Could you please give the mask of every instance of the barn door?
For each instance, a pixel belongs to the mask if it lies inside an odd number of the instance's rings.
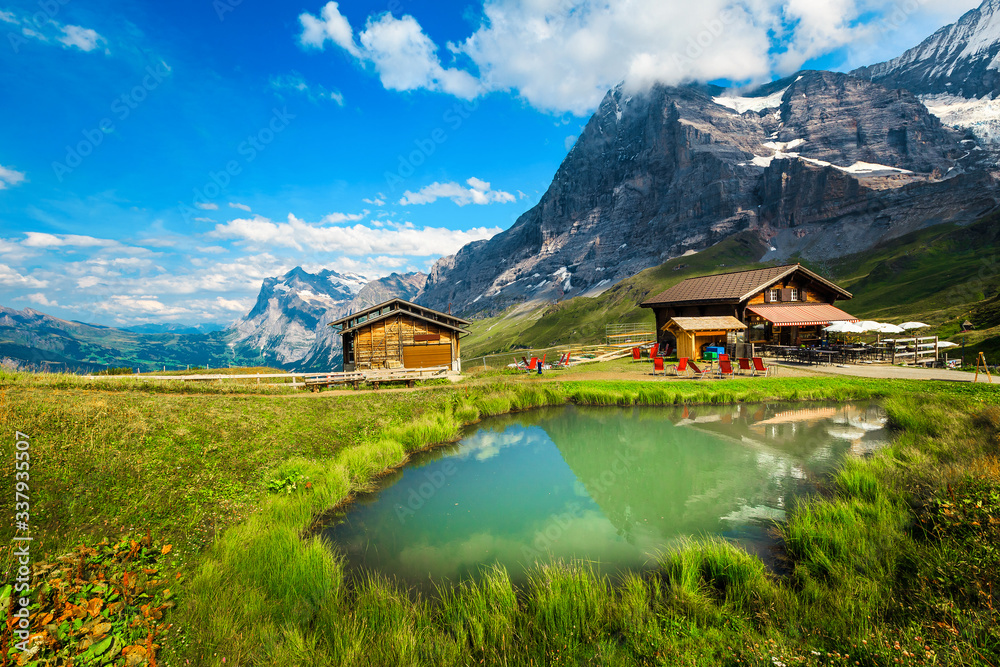
[[[403,363],[405,368],[425,368],[441,366],[450,366],[452,362],[452,347],[450,343],[445,344],[413,346],[403,347]]]

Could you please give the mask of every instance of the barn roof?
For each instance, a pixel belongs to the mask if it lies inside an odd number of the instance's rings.
[[[750,298],[774,283],[796,272],[800,272],[834,290],[841,298],[850,299],[852,295],[835,284],[800,265],[796,264],[689,278],[642,303],[642,307],[694,302],[740,302]]]
[[[402,299],[396,298],[368,308],[355,312],[330,323],[331,327],[341,327],[341,334],[346,333],[374,322],[399,314],[418,319],[449,329],[463,333],[470,333],[462,326],[471,324],[470,321],[406,301]]]
[[[732,316],[709,316],[707,317],[676,317],[672,319],[664,325],[663,329],[667,329],[672,324],[685,331],[693,332],[700,331],[716,331],[721,330],[726,331],[747,329],[747,327],[744,323]]]

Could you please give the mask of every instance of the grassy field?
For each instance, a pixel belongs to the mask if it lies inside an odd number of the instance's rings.
[[[207,384],[195,393],[179,383],[167,383],[154,393],[127,383],[93,384],[69,377],[0,375],[0,420],[7,435],[19,431],[31,435],[33,554],[53,566],[39,575],[49,596],[44,603],[63,605],[65,632],[54,618],[50,636],[65,638],[60,650],[99,663],[123,644],[104,664],[149,664],[149,655],[160,665],[645,664],[991,664],[1000,647],[992,590],[999,583],[1000,490],[1000,402],[989,386],[852,379],[775,378],[744,381],[647,383],[485,376],[452,387],[360,394],[316,394],[244,385],[242,392]],[[539,567],[528,586],[515,589],[502,569],[431,599],[410,595],[379,578],[348,587],[336,556],[306,531],[319,516],[406,459],[408,452],[457,437],[463,425],[485,416],[545,405],[652,405],[780,400],[882,399],[898,434],[892,446],[871,459],[852,462],[838,474],[826,496],[809,502],[782,527],[791,575],[777,579],[758,560],[722,541],[695,542],[664,557],[658,572],[628,578],[617,586],[574,563]],[[54,558],[75,548],[79,565],[75,584]],[[93,603],[105,579],[124,600]],[[4,480],[13,480],[13,459],[8,456],[0,466]],[[4,578],[11,579],[10,548],[3,555]],[[137,639],[136,623],[149,630],[144,644]],[[127,570],[141,562],[138,585]],[[12,494],[4,494],[4,508],[13,515]],[[110,633],[98,643],[93,629]],[[83,603],[99,608],[89,617]],[[13,535],[5,523],[4,544]]]

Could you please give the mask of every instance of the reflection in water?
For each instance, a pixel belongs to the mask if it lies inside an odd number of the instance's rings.
[[[361,497],[323,533],[345,554],[349,570],[368,568],[394,575],[412,586],[463,578],[496,561],[504,564],[516,582],[537,561],[555,558],[589,560],[605,573],[647,567],[677,540],[690,535],[716,534],[735,539],[752,549],[764,549],[769,542],[767,527],[783,519],[793,499],[814,489],[817,479],[829,473],[843,456],[868,453],[883,444],[885,415],[877,406],[842,405],[806,408],[737,405],[702,407],[617,409],[605,408],[552,408],[488,420],[471,429],[461,442],[431,451],[382,482],[378,491]]]

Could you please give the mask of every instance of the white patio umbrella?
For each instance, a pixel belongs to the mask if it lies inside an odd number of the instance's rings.
[[[929,325],[919,322],[905,322],[897,326],[905,330],[907,330],[923,328],[929,326]]]
[[[883,323],[875,331],[880,334],[897,334],[904,333],[905,329],[900,326],[894,325],[890,323]]]
[[[958,346],[960,344],[949,341],[938,341],[938,348],[949,348]]]
[[[883,324],[875,321],[867,320],[856,323],[856,325],[860,328],[862,332],[874,332],[879,330],[882,325]]]
[[[843,321],[835,322],[824,328],[823,331],[829,333],[863,333],[863,330],[854,323]]]

